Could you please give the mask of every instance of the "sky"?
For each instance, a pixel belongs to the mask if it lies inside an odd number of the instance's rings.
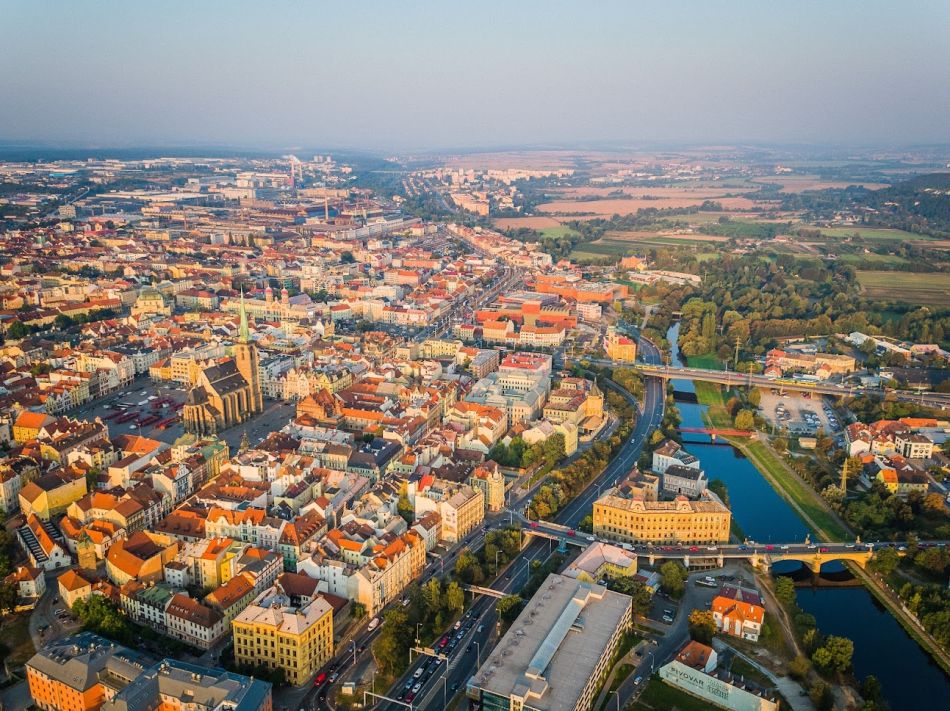
[[[92,146],[226,145],[261,148],[294,146],[403,151],[648,141],[901,145],[950,143],[950,1],[839,0],[819,2],[591,0],[572,2],[522,0],[341,2],[272,0],[128,1],[0,0],[0,140]]]

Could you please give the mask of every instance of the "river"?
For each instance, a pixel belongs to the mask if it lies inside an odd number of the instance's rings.
[[[803,610],[815,616],[818,628],[824,633],[847,637],[854,642],[853,668],[858,679],[872,674],[880,680],[885,696],[894,711],[910,710],[940,706],[939,698],[950,698],[950,680],[943,672],[864,587],[848,588],[798,588],[798,603]],[[728,445],[713,444],[709,435],[688,434],[683,437],[685,448],[700,459],[708,478],[722,480],[728,489],[733,517],[747,536],[760,542],[784,542],[801,541],[810,530],[797,513],[739,451]],[[677,402],[683,426],[704,427],[703,406],[694,403]],[[679,326],[676,322],[667,334],[672,350],[672,364],[681,365],[677,343]],[[696,393],[692,381],[674,380],[674,389],[679,392]],[[776,567],[776,572],[786,572],[791,568]],[[828,564],[827,569],[840,568],[840,564]]]

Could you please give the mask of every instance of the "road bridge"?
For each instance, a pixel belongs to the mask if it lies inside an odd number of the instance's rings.
[[[713,437],[720,436],[752,437],[755,433],[754,431],[725,428],[682,427],[678,427],[678,432],[685,433],[706,434]]]
[[[745,374],[733,371],[706,369],[636,362],[632,363],[607,359],[581,359],[595,365],[630,368],[644,374],[665,379],[678,379],[708,382],[729,386],[770,388],[782,391],[811,393],[836,396],[866,395],[876,397],[891,397],[900,401],[917,403],[924,406],[942,410],[950,409],[950,394],[923,390],[919,391],[907,391],[850,385],[824,380],[799,380],[788,378],[775,378],[754,374]]]
[[[897,541],[880,543],[842,542],[812,543],[807,539],[803,542],[761,544],[750,541],[742,544],[702,545],[668,545],[644,543],[631,544],[608,540],[544,521],[529,521],[516,511],[512,515],[524,523],[524,535],[556,540],[564,545],[574,545],[584,548],[598,542],[621,546],[653,567],[660,561],[676,560],[688,567],[723,567],[728,560],[747,560],[755,567],[766,570],[783,561],[798,561],[815,573],[819,573],[823,565],[830,562],[852,562],[864,569],[878,549],[893,548],[901,555],[906,554],[906,543]],[[926,546],[946,546],[949,542],[925,542]]]

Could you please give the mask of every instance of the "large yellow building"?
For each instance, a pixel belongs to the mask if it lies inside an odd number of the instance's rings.
[[[238,665],[248,668],[265,667],[272,670],[282,669],[287,684],[300,685],[307,682],[311,676],[333,656],[333,631],[332,608],[323,597],[316,597],[311,602],[298,606],[294,605],[290,597],[276,585],[262,593],[232,621],[235,660]]]
[[[705,492],[700,500],[692,501],[684,497],[678,497],[672,501],[650,501],[639,498],[623,498],[613,489],[593,503],[593,532],[595,536],[615,541],[637,543],[708,545],[728,542],[730,534],[731,512],[712,492]]]

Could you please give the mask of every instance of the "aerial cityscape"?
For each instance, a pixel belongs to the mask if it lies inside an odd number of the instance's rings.
[[[214,3],[2,3],[14,31],[0,57],[0,556],[0,711],[612,711],[897,711],[945,707],[950,696],[950,130],[950,7],[940,3],[806,3],[772,8],[745,1],[646,8],[635,3],[407,4],[351,7]]]

